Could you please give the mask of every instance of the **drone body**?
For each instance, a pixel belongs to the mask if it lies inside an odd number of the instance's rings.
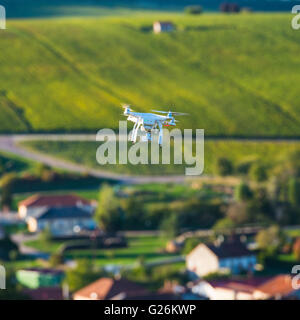
[[[134,125],[131,136],[130,135],[129,140],[135,143],[137,141],[138,131],[139,130],[146,132],[146,141],[152,141],[152,133],[159,130],[159,134],[158,141],[159,145],[162,145],[163,133],[163,126],[176,126],[177,119],[176,121],[173,115],[186,115],[183,113],[151,110],[158,113],[163,113],[167,114],[166,116],[153,113],[141,113],[132,111],[129,105],[124,105],[124,115],[127,116],[127,120],[133,122]]]

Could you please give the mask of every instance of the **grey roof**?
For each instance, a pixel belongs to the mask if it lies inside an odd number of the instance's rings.
[[[212,244],[208,244],[207,246],[217,257],[222,258],[237,257],[253,255],[253,254],[254,253],[247,249],[245,245],[244,245],[240,242],[223,242],[221,245],[217,246]]]
[[[71,218],[90,218],[92,217],[92,213],[83,208],[79,207],[52,207],[54,208],[49,208],[42,211],[36,218],[37,220],[50,219],[58,219],[62,218],[66,219]]]

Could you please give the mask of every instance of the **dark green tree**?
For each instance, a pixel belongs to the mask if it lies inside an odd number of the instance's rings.
[[[288,183],[288,199],[290,203],[293,207],[299,207],[300,203],[300,179],[296,178],[291,178]]]
[[[247,201],[253,198],[253,193],[247,183],[243,182],[236,186],[235,191],[235,199],[240,202],[241,201]]]
[[[172,212],[169,216],[165,217],[162,221],[160,228],[166,236],[170,237],[174,237],[178,235],[180,230],[180,218],[178,213],[174,212]]]
[[[1,187],[1,204],[2,208],[5,207],[10,208],[12,204],[13,196],[13,187],[16,180],[16,175],[13,173],[8,173],[4,175],[3,176],[0,183]]]
[[[268,179],[268,175],[266,166],[265,166],[261,164],[255,164],[251,167],[250,172],[250,176],[254,181],[259,182],[263,182],[267,180]]]
[[[102,276],[104,276],[104,272],[101,270],[96,271],[93,265],[90,260],[84,259],[77,261],[77,265],[76,268],[69,270],[66,275],[66,281],[68,285],[71,292],[73,292],[93,282]]]
[[[95,218],[100,228],[106,232],[115,232],[123,228],[123,212],[120,205],[120,201],[118,200],[112,187],[108,185],[103,185],[99,193],[98,207],[95,214]]]
[[[222,157],[220,158],[218,158],[216,162],[216,173],[221,176],[225,176],[230,175],[233,173],[233,167],[232,163],[229,159]]]

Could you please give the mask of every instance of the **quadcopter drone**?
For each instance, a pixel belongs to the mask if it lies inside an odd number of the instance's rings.
[[[143,113],[136,112],[132,111],[129,105],[123,105],[124,111],[124,115],[127,116],[127,120],[134,122],[134,126],[131,134],[128,140],[134,143],[137,141],[138,131],[139,130],[146,132],[146,136],[144,137],[144,141],[152,141],[152,133],[159,131],[158,142],[160,146],[162,145],[163,133],[163,127],[176,126],[177,119],[175,120],[174,116],[178,116],[187,115],[186,113],[175,112],[169,111],[165,111],[151,110],[155,113]],[[154,114],[158,113],[162,114]],[[167,115],[160,115],[165,114]]]

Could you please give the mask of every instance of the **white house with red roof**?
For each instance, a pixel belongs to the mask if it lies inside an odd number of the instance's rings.
[[[50,231],[53,237],[71,237],[80,235],[83,231],[91,231],[96,230],[97,226],[93,218],[93,212],[87,210],[81,207],[77,206],[78,207],[56,207],[46,208],[45,210],[34,216],[28,217],[26,221],[28,226],[28,230],[33,233],[41,232],[46,229]]]
[[[69,194],[55,195],[41,195],[37,194],[30,197],[18,203],[18,211],[19,217],[26,220],[30,217],[35,217],[40,215],[40,213],[45,211],[45,209],[52,208],[75,207],[79,207],[91,212],[94,210],[95,204],[90,201],[76,195]]]

